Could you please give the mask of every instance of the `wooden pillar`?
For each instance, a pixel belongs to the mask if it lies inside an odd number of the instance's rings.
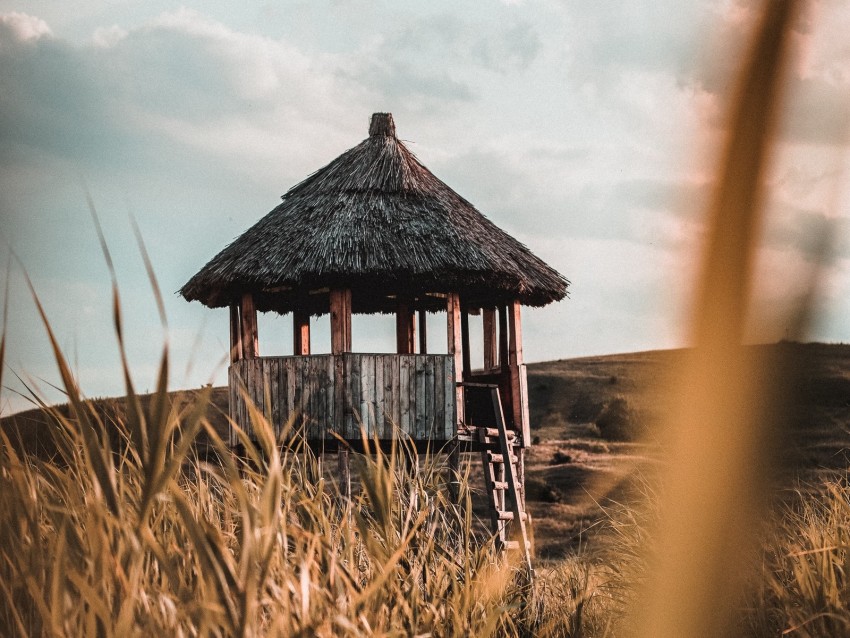
[[[343,290],[331,290],[329,294],[330,317],[331,323],[331,349],[333,355],[338,355],[351,351],[351,292],[348,288]],[[342,496],[349,502],[351,494],[351,480],[349,450],[344,447],[340,447],[337,454],[340,479],[340,488]],[[345,384],[343,358],[338,356],[335,359],[335,381],[336,403],[335,408],[342,414],[344,398],[343,388]]]
[[[331,329],[331,349],[333,354],[339,354],[351,351],[351,291],[347,289],[345,290],[331,290],[329,294]]]
[[[456,388],[456,427],[464,422],[463,389],[461,385],[463,365],[462,354],[461,318],[459,294],[451,293],[447,297],[447,346],[448,354],[453,356]]]
[[[523,357],[521,319],[521,307],[519,301],[513,301],[509,308],[510,325],[509,330],[509,361],[511,377],[512,402],[513,418],[515,426],[522,434],[522,442],[524,447],[530,445],[530,431],[527,392],[526,372]]]
[[[427,311],[421,308],[418,312],[419,346],[419,354],[427,354],[427,326],[426,319]]]
[[[462,359],[463,366],[462,379],[467,380],[471,372],[470,336],[469,335],[469,316],[467,311],[464,307],[461,311],[462,348],[463,352]]]
[[[509,317],[510,321],[509,340],[509,361],[510,365],[518,365],[523,363],[522,337],[521,322],[521,308],[519,302],[513,301],[510,307]]]
[[[498,307],[499,319],[499,359],[500,365],[503,371],[507,371],[509,369],[508,344],[508,331],[507,308],[506,306],[502,305]]]
[[[449,293],[447,297],[447,346],[448,354],[453,356],[454,363],[456,416],[455,421],[455,435],[464,421],[464,392],[461,384],[463,366],[460,301],[459,295],[455,293]],[[450,485],[450,497],[455,504],[459,504],[459,497],[460,493],[457,481],[460,471],[460,451],[456,438],[450,448],[449,459],[449,469],[452,474]]]
[[[498,366],[498,352],[497,329],[495,309],[482,309],[483,331],[484,369],[488,372]]]
[[[257,316],[252,295],[251,293],[243,293],[241,301],[241,330],[242,354],[245,359],[252,359],[259,356],[257,321]]]
[[[396,310],[396,324],[397,354],[413,354],[415,350],[415,314],[409,303],[405,302],[398,302]]]
[[[309,312],[302,310],[295,310],[293,313],[293,355],[298,356],[305,356],[310,354],[310,317]]]
[[[229,308],[230,312],[230,360],[232,364],[243,358],[239,306],[237,303],[231,303]]]

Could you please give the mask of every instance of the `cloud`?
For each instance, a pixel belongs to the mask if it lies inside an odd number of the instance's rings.
[[[40,18],[19,12],[12,12],[5,14],[0,14],[0,40],[10,37],[15,40],[22,42],[37,40],[41,38],[53,36],[52,31],[46,22]]]
[[[350,63],[343,70],[344,77],[362,82],[385,101],[402,104],[409,111],[435,110],[442,113],[458,104],[480,99],[481,74],[506,74],[523,72],[537,59],[541,46],[539,35],[533,25],[521,19],[506,25],[499,20],[473,22],[462,17],[439,12],[432,15],[400,17],[394,27],[379,32],[372,43],[355,52]]]
[[[800,14],[792,32],[789,45],[792,62],[783,90],[785,111],[782,115],[779,135],[784,142],[834,146],[846,144],[849,110],[847,97],[850,87],[850,50],[846,45],[846,27],[850,20],[850,9],[841,3],[813,2]],[[692,63],[681,67],[680,78],[683,83],[692,85],[712,96],[722,105],[730,98],[756,24],[758,13],[751,4],[742,2],[723,5],[715,14],[721,19],[714,21],[702,53]],[[706,111],[705,124],[717,128],[726,127],[723,109]]]
[[[294,132],[321,121],[330,131],[340,118],[340,104],[358,103],[357,90],[334,76],[334,69],[308,57],[284,41],[237,32],[194,12],[182,10],[129,29],[116,26],[96,32],[91,44],[75,45],[53,38],[32,43],[20,41],[0,50],[0,78],[4,86],[16,87],[0,96],[0,121],[4,124],[0,139],[85,161],[110,161],[117,149],[156,156],[177,145],[236,159],[237,165],[256,152],[269,157],[278,151],[273,145],[296,144],[305,137]],[[298,119],[291,117],[297,103]]]
[[[115,46],[120,41],[127,37],[128,31],[118,25],[112,25],[108,27],[98,27],[94,32],[92,36],[92,43],[97,46],[104,48],[110,48]]]

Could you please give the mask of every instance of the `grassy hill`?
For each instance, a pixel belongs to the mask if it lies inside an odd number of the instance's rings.
[[[665,378],[683,352],[672,350],[590,357],[531,364],[527,367],[532,429],[535,444],[527,456],[527,495],[534,525],[538,557],[558,559],[589,539],[604,517],[602,507],[609,499],[625,500],[636,476],[654,464],[658,446],[643,439],[649,425],[658,419],[669,405]],[[796,395],[792,427],[788,434],[784,467],[791,478],[806,478],[847,468],[850,443],[850,346],[823,344],[783,344],[790,352],[798,366],[794,388]],[[31,410],[2,419],[2,427],[16,445],[46,456],[53,452],[49,421],[41,410]],[[222,436],[226,432],[227,394],[225,388],[214,388],[207,417]],[[97,399],[98,409],[105,419],[124,419],[125,405],[121,399]],[[172,401],[178,405],[192,402],[198,390],[172,392]],[[473,487],[479,486],[477,456],[470,457]],[[202,435],[198,442],[201,447],[205,442]]]

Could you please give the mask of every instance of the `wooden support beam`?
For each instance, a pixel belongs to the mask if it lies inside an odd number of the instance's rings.
[[[521,307],[519,301],[515,301],[511,303],[509,310],[510,327],[509,342],[509,361],[510,365],[518,365],[523,363],[522,337],[521,318]]]
[[[509,356],[511,383],[512,407],[514,426],[522,435],[522,444],[525,448],[530,445],[530,432],[526,370],[523,359],[521,319],[521,307],[519,301],[513,301],[509,308]]]
[[[461,325],[460,299],[458,293],[448,293],[447,298],[447,346],[448,354],[452,355],[454,360],[456,419],[456,434],[457,426],[464,423],[464,410],[463,387],[459,384],[462,380],[463,363]]]
[[[231,363],[235,363],[243,358],[239,305],[236,303],[231,303],[229,308],[230,312],[230,359]]]
[[[419,354],[427,354],[427,311],[421,308],[418,312],[419,346]]]
[[[311,350],[310,339],[310,317],[309,312],[302,310],[297,310],[293,312],[293,355],[298,356],[303,356],[310,355]]]
[[[415,314],[410,304],[406,302],[398,302],[396,309],[396,333],[397,347],[396,352],[399,354],[413,354],[415,351]]]
[[[339,354],[351,351],[351,289],[345,289],[343,290],[330,290],[329,295],[331,330],[331,349],[333,354]]]
[[[468,379],[471,372],[470,336],[469,335],[469,314],[466,308],[462,308],[461,313],[462,347],[463,353],[462,361],[463,363],[463,370],[461,378],[464,380]]]
[[[496,314],[495,309],[485,309],[482,310],[483,332],[484,370],[489,371],[497,367],[498,363],[498,352],[497,331]]]
[[[499,359],[500,365],[503,371],[507,371],[509,367],[508,344],[508,330],[507,307],[503,305],[498,307],[499,317]]]
[[[252,359],[259,356],[257,320],[257,315],[251,292],[242,294],[240,314],[241,318],[242,353],[244,359]]]

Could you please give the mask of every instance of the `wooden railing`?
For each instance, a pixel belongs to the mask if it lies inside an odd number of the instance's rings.
[[[391,439],[402,432],[417,441],[448,442],[456,433],[455,379],[453,357],[446,355],[418,355],[344,353],[340,355],[319,355],[244,359],[233,363],[229,369],[230,417],[249,433],[251,425],[247,401],[253,402],[278,433],[291,417],[308,441],[332,440],[334,431],[346,440],[360,441],[362,427],[370,438]],[[238,443],[231,433],[231,445]]]

